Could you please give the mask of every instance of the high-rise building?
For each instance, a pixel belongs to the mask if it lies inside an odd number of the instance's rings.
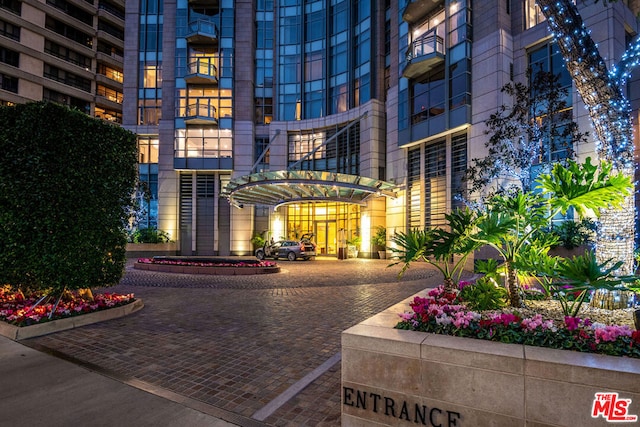
[[[17,0],[1,0],[0,5],[0,103],[4,105],[34,101],[47,100],[74,107],[90,115],[117,123],[122,123],[124,30],[125,11],[124,0],[53,0],[29,2]]]
[[[313,232],[319,254],[339,256],[347,241],[360,240],[360,256],[373,256],[370,238],[378,226],[387,227],[387,235],[414,227],[429,227],[443,224],[444,214],[462,203],[458,195],[466,192],[462,177],[471,159],[485,155],[485,120],[509,99],[500,89],[510,81],[527,81],[527,69],[533,66],[560,74],[562,84],[569,88],[568,110],[584,131],[589,130],[589,120],[535,1],[405,0],[398,2],[375,0],[129,0],[126,5],[125,75],[123,125],[139,135],[141,178],[148,182],[152,195],[142,227],[157,226],[178,241],[181,254],[252,254],[250,239],[257,234],[267,239],[294,238]],[[619,58],[638,27],[634,14],[640,2],[631,0],[612,4],[578,4],[581,12],[605,58]],[[594,153],[592,141],[573,147],[579,158]],[[564,152],[541,151],[549,154],[540,163],[562,157]]]

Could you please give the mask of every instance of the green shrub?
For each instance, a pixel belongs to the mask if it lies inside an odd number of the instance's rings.
[[[130,242],[135,243],[166,243],[171,241],[169,234],[167,232],[153,228],[141,228],[143,229],[138,229],[131,234],[130,238]]]
[[[597,225],[591,218],[586,218],[580,221],[574,221],[570,220],[564,221],[558,225],[552,227],[552,232],[559,237],[559,245],[564,247],[567,249],[572,249],[584,245],[590,245],[594,243],[595,234]]]
[[[88,116],[80,111],[49,102],[35,102],[0,108],[0,230],[0,282],[18,288],[49,289],[59,295],[65,288],[71,290],[117,284],[124,273],[127,236],[124,230],[129,217],[137,172],[136,167],[137,148],[135,134],[120,127]]]
[[[505,288],[497,284],[490,274],[479,279],[473,284],[466,285],[461,290],[459,296],[470,309],[479,311],[490,310],[496,310],[505,306],[508,295]]]

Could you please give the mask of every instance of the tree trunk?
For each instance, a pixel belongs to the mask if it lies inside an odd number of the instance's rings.
[[[444,289],[449,292],[457,290],[457,288],[452,278],[450,277],[446,277],[444,280]]]
[[[570,0],[537,0],[558,45],[577,90],[587,107],[596,136],[596,150],[600,160],[613,162],[615,170],[624,172],[633,179],[634,159],[633,130],[630,107],[622,92],[619,81],[612,79],[595,43],[584,26],[576,5]],[[624,211],[601,210],[599,230],[596,239],[596,258],[600,264],[610,259],[623,261],[623,265],[617,274],[633,274],[633,264],[635,200],[633,194],[625,200]]]
[[[507,270],[507,289],[509,294],[510,306],[513,307],[522,307],[523,303],[520,292],[520,288],[518,284],[517,275],[516,271],[510,261],[505,263]]]

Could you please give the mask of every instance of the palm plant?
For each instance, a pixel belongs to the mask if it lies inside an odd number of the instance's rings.
[[[459,280],[464,269],[465,263],[469,256],[480,245],[469,238],[469,233],[475,217],[475,213],[467,208],[456,210],[444,216],[448,224],[448,229],[436,228],[425,230],[413,229],[406,233],[398,232],[391,239],[394,245],[391,250],[399,260],[389,265],[403,264],[399,277],[403,275],[412,262],[422,260],[432,265],[442,273],[445,287],[449,290],[456,288],[456,284]]]
[[[636,276],[616,276],[615,273],[624,262],[619,261],[611,265],[611,260],[599,264],[593,252],[589,251],[583,255],[561,260],[558,265],[557,276],[560,280],[555,286],[556,296],[561,305],[564,314],[575,318],[590,291],[627,292],[630,290],[623,284],[632,282],[636,280]],[[574,293],[575,297],[573,301],[569,301],[562,291]]]
[[[570,207],[580,216],[591,214],[598,215],[601,208],[620,207],[625,197],[630,194],[633,187],[630,178],[621,173],[612,174],[611,165],[603,162],[599,165],[592,165],[588,157],[583,165],[569,160],[566,166],[556,163],[550,173],[541,175],[537,180],[539,193],[519,191],[509,195],[498,195],[493,197],[486,203],[485,210],[479,216],[475,224],[476,231],[469,237],[479,244],[488,245],[496,249],[504,261],[507,274],[506,285],[509,294],[510,306],[521,307],[523,303],[517,279],[516,265],[523,254],[531,245],[540,231],[547,227],[553,217],[559,214],[565,214]]]

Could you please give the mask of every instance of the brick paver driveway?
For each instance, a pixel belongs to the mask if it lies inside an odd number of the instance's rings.
[[[385,260],[340,260],[320,258],[314,261],[280,261],[282,273],[256,276],[209,276],[160,273],[134,270],[129,266],[121,283],[107,291],[122,293],[132,292],[145,302],[144,310],[127,317],[28,340],[23,343],[90,366],[112,377],[194,407],[206,407],[211,414],[243,426],[264,425],[289,426],[340,426],[340,335],[342,331],[416,292],[440,282],[440,274],[423,264],[413,264],[401,281],[397,279],[398,266],[388,268]]]

